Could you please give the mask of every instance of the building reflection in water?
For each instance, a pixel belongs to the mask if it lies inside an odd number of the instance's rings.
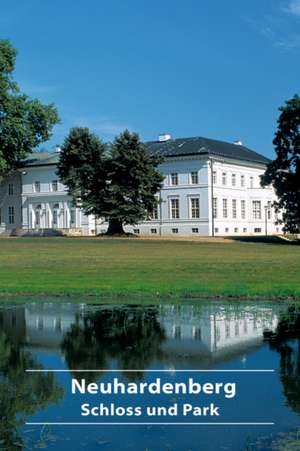
[[[161,361],[173,363],[177,366],[185,362],[196,366],[202,364],[209,364],[221,359],[240,354],[244,359],[246,352],[263,344],[263,336],[265,331],[275,331],[278,321],[278,312],[271,307],[265,306],[261,307],[241,304],[232,307],[228,305],[223,306],[214,305],[171,305],[151,307],[164,333],[164,339],[161,344],[163,352],[160,357]],[[115,317],[111,316],[109,321],[117,321],[116,313],[122,311],[128,319],[138,308],[147,311],[148,307],[128,306],[124,307],[96,306],[65,304],[53,304],[32,304],[16,309],[4,310],[2,327],[16,339],[20,340],[30,347],[60,352],[62,344],[66,335],[76,323],[78,327],[87,328],[87,317],[90,321],[95,314],[99,315],[94,327],[99,328],[103,321],[108,321],[107,312],[115,312]],[[151,346],[151,342],[146,345]]]
[[[160,314],[160,318],[165,330],[166,335],[169,340],[168,346],[171,351],[182,352],[188,351],[189,354],[196,354],[200,351],[204,354],[211,355],[216,354],[220,355],[222,352],[242,350],[252,346],[262,344],[264,331],[267,330],[274,331],[278,323],[278,314],[272,308],[264,307],[249,308],[245,305],[234,308],[227,308],[205,309],[201,309],[197,306],[191,305],[185,306],[173,306],[161,307]]]

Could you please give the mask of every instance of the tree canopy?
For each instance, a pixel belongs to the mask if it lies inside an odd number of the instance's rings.
[[[56,108],[52,104],[48,105],[43,105],[38,99],[32,99],[25,94],[21,93],[13,77],[17,52],[7,40],[0,40],[0,177],[16,167],[19,161],[43,142],[48,140],[51,136],[51,131],[53,127],[59,120]]]
[[[65,140],[62,149],[58,166],[58,175],[67,187],[75,202],[79,203],[85,213],[108,219],[109,223],[108,234],[124,234],[123,225],[129,224],[133,225],[147,218],[157,202],[156,195],[161,187],[163,178],[157,167],[162,160],[160,156],[152,155],[148,152],[136,133],[130,133],[127,129],[117,137],[112,144],[105,144],[86,128],[73,128]]]
[[[271,348],[280,354],[280,360],[279,375],[283,388],[283,393],[285,396],[288,404],[294,412],[300,414],[300,309],[298,305],[292,305],[287,308],[287,311],[280,314],[278,323],[275,333],[265,333],[265,339],[268,341]]]
[[[125,369],[141,370],[147,368],[155,360],[163,357],[164,353],[162,346],[165,339],[165,332],[159,321],[157,308],[140,306],[118,306],[110,308],[110,307],[96,311],[87,312],[83,318],[78,318],[65,335],[61,346],[69,369],[75,368],[80,369],[104,369],[109,368],[112,358],[119,369]],[[124,376],[136,380],[144,377],[142,372],[124,373]],[[85,376],[87,380],[95,381],[95,374],[87,372]]]
[[[273,184],[278,200],[275,204],[277,211],[282,211],[282,219],[281,221],[284,225],[284,230],[294,233],[300,233],[300,97],[296,95],[286,102],[284,106],[279,109],[281,113],[277,122],[278,126],[273,143],[275,147],[276,159],[268,164],[266,171],[262,179],[263,186]]]

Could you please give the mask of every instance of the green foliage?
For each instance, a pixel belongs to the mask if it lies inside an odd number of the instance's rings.
[[[72,128],[63,145],[58,170],[58,174],[68,188],[75,202],[80,199],[80,204],[85,213],[109,219],[109,233],[123,233],[123,224],[135,224],[146,218],[157,202],[155,195],[160,189],[163,178],[156,166],[163,160],[158,156],[151,155],[147,152],[138,135],[126,130],[117,137],[111,145],[106,145],[86,128]]]
[[[284,106],[279,109],[281,113],[278,120],[278,126],[273,143],[274,143],[277,156],[275,160],[270,163],[262,179],[263,186],[273,184],[279,200],[274,204],[277,211],[281,210],[283,215],[282,222],[284,225],[284,230],[293,233],[300,233],[300,97],[296,95],[286,102]]]
[[[270,334],[265,338],[269,341],[270,347],[280,353],[280,363],[279,374],[283,387],[283,392],[286,398],[288,404],[292,410],[299,414],[300,412],[300,306],[292,304],[285,313],[281,314],[276,330],[273,334]]]
[[[12,76],[15,67],[16,51],[7,40],[0,40],[0,176],[15,168],[20,160],[33,150],[37,146],[51,137],[51,131],[53,126],[59,121],[56,109],[52,104],[48,105],[43,105],[36,99],[30,99],[27,95],[20,93],[19,89]]]
[[[32,415],[37,411],[42,409],[52,403],[56,403],[63,397],[63,390],[54,377],[53,373],[33,373],[29,375],[25,372],[27,368],[42,368],[37,363],[30,352],[26,350],[24,345],[25,337],[19,337],[12,332],[6,324],[11,324],[11,318],[4,317],[2,311],[0,311],[0,437],[1,441],[0,445],[0,449],[15,451],[22,449],[24,444],[19,433],[19,429],[25,422],[27,416]]]
[[[155,196],[161,187],[163,177],[157,169],[158,164],[162,161],[161,157],[149,154],[140,140],[138,135],[127,130],[115,138],[112,148],[110,163],[109,180],[111,180],[107,209],[103,216],[119,220],[125,224],[135,224],[142,220],[146,219],[149,214],[157,202]]]
[[[165,333],[158,320],[158,307],[130,306],[116,306],[112,308],[107,308],[94,312],[89,312],[82,318],[78,318],[69,331],[65,334],[62,346],[66,361],[70,369],[107,369],[110,358],[115,360],[118,368],[140,370],[150,366],[153,361],[163,356],[162,345],[165,339]],[[143,378],[143,373],[139,372],[125,373],[125,377],[135,380]],[[86,379],[93,381],[96,375],[92,373],[85,373]]]
[[[87,214],[96,214],[99,208],[98,204],[105,193],[107,188],[106,171],[107,171],[105,154],[106,150],[106,145],[86,128],[72,128],[62,147],[58,169],[58,175],[63,180],[74,200],[75,205],[79,203]]]

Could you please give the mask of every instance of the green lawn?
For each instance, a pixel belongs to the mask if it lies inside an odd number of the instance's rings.
[[[67,238],[2,238],[0,242],[0,292],[3,300],[7,294],[26,294],[65,295],[74,294],[131,295],[136,294],[161,296],[172,295],[190,297],[203,296],[211,296],[300,298],[300,246],[294,245],[237,242],[227,243],[145,240],[139,239]]]

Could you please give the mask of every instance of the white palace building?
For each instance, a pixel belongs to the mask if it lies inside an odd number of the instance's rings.
[[[158,205],[148,221],[124,229],[142,235],[182,235],[223,236],[265,234],[280,234],[283,228],[275,223],[277,218],[271,203],[276,199],[273,187],[260,187],[260,176],[264,173],[268,159],[244,146],[241,142],[231,143],[199,137],[173,139],[167,135],[160,135],[158,140],[145,143],[149,152],[162,154],[165,160],[159,167],[164,176],[163,188],[158,194]],[[88,235],[106,232],[107,222],[85,215],[79,208],[75,208],[65,186],[59,181],[56,171],[59,155],[59,149],[55,152],[33,152],[23,163],[21,168],[0,186],[0,234],[12,235],[33,234],[47,235],[61,233],[65,234]]]

